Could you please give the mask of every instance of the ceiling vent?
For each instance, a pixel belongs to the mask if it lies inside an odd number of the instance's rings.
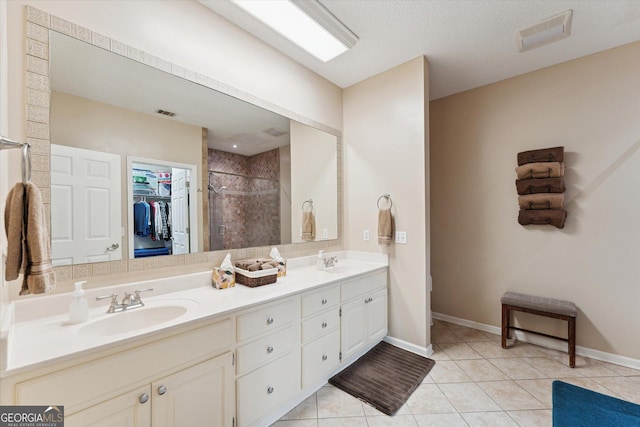
[[[270,128],[262,131],[267,134],[274,137],[279,137],[289,133],[285,131],[281,131],[275,128]]]
[[[170,117],[173,117],[177,114],[172,112],[160,109],[159,108],[156,112],[159,114]]]
[[[518,50],[521,52],[528,51],[547,44],[566,38],[570,35],[572,15],[572,9],[549,18],[533,26],[517,31],[516,34]]]

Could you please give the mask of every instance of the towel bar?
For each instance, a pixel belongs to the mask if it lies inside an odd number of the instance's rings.
[[[5,149],[18,148],[22,148],[22,183],[25,184],[31,180],[31,162],[30,143],[22,143],[0,136],[0,150]]]

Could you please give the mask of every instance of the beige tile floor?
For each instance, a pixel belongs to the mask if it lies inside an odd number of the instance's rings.
[[[434,321],[432,333],[434,368],[395,416],[389,417],[336,388],[329,385],[325,386],[275,423],[273,427],[316,427],[441,426],[445,427],[474,426],[551,426],[551,382],[557,379],[640,404],[640,371],[578,356],[575,369],[568,368],[568,354],[519,342],[509,349],[501,349],[500,336],[440,321]]]

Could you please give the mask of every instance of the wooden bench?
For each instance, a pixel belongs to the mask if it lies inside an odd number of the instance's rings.
[[[502,347],[507,349],[507,339],[509,338],[510,330],[516,330],[535,334],[568,342],[568,349],[570,360],[570,367],[575,368],[575,344],[577,307],[573,302],[562,300],[534,296],[512,292],[507,292],[501,297],[502,309]],[[568,321],[568,337],[566,338],[547,334],[517,327],[510,324],[511,311],[518,311]]]

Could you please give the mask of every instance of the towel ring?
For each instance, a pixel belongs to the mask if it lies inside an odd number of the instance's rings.
[[[302,211],[305,212],[305,205],[308,204],[309,204],[309,211],[306,212],[312,212],[313,210],[313,201],[314,200],[310,199],[305,201],[302,204]]]
[[[380,200],[384,198],[389,204],[389,208],[387,209],[391,209],[393,204],[392,200],[389,194],[383,194],[382,197],[381,195],[377,201],[377,205],[378,209],[381,209],[380,204]]]

